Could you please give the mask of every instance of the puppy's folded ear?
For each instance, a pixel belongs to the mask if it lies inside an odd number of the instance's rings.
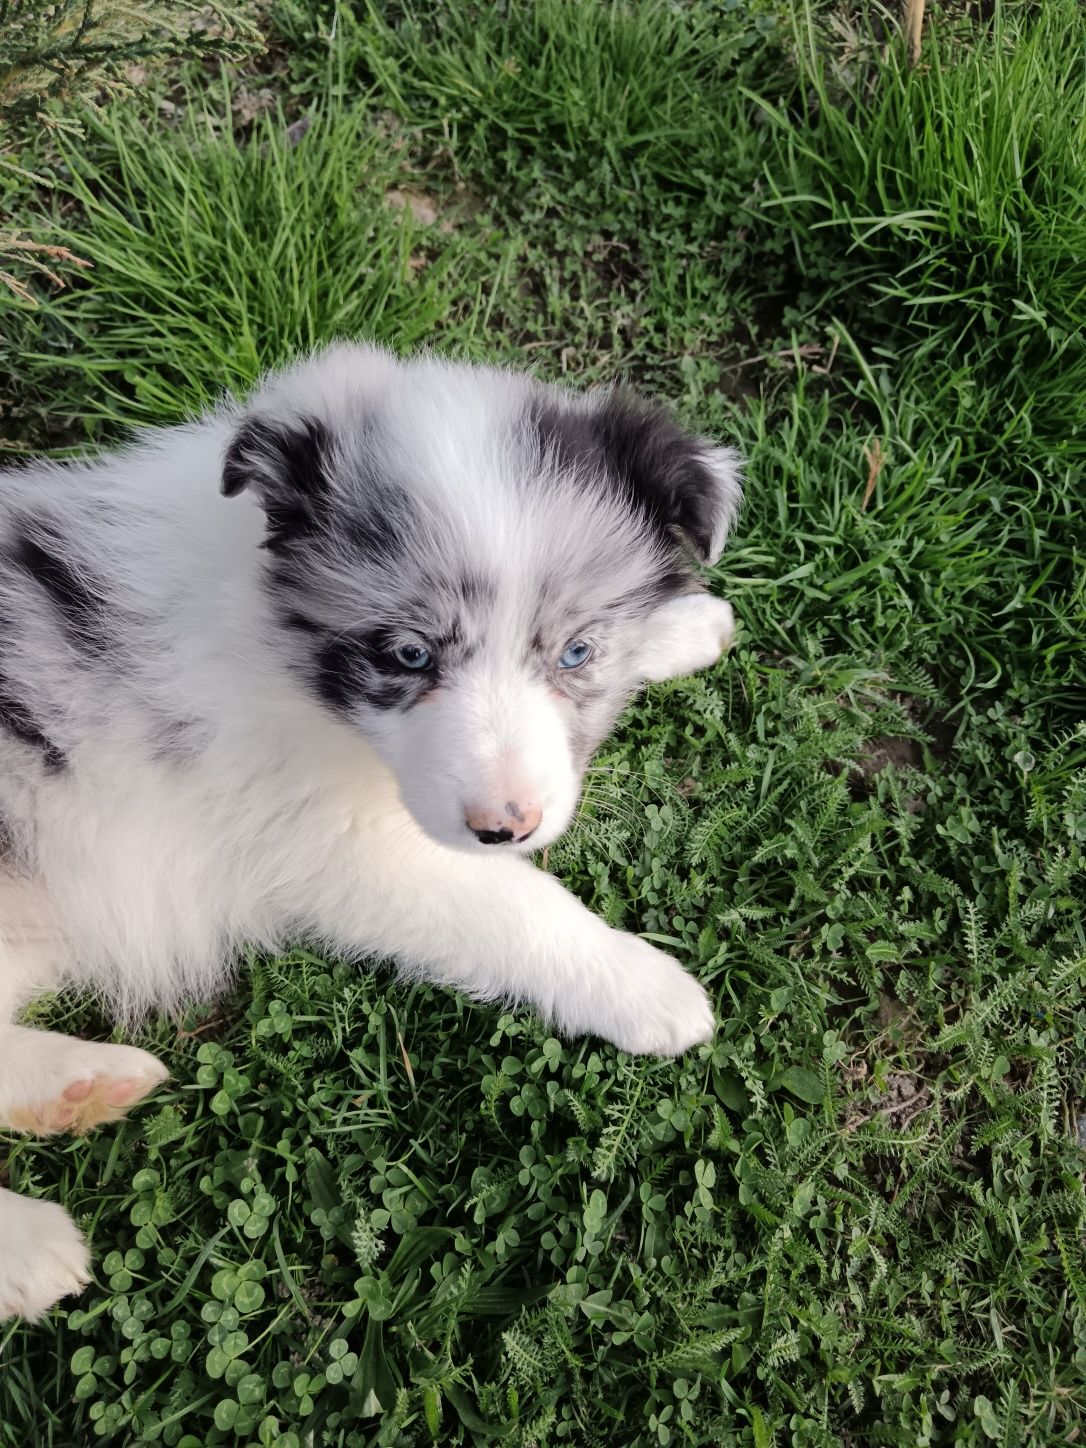
[[[658,523],[681,532],[702,564],[718,562],[741,505],[741,461],[738,451],[686,434],[663,407],[616,395],[608,399],[597,412],[600,441],[608,466],[625,484],[635,501]]]
[[[734,449],[686,434],[666,409],[618,391],[568,409],[541,407],[535,420],[544,452],[554,456],[559,465],[583,469],[615,489],[662,530],[681,533],[701,564],[717,563],[737,515],[742,497],[740,456]]]
[[[324,423],[311,416],[277,419],[255,413],[241,420],[226,449],[220,489],[226,497],[233,497],[249,487],[258,497],[266,514],[268,530],[265,546],[273,550],[287,546],[294,538],[314,532],[321,519],[330,490],[332,437]]]

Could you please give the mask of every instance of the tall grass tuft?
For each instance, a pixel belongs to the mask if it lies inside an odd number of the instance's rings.
[[[396,178],[397,159],[363,111],[314,110],[300,126],[289,127],[279,113],[262,118],[242,140],[224,128],[228,97],[190,103],[179,126],[147,124],[118,108],[88,122],[88,137],[71,156],[67,194],[80,205],[78,222],[53,236],[79,244],[92,269],[85,283],[56,298],[42,322],[50,338],[48,350],[27,349],[23,355],[27,381],[49,390],[54,418],[64,426],[76,418],[86,430],[180,419],[214,402],[224,390],[244,391],[264,370],[338,335],[362,334],[407,348],[424,341],[445,313],[439,279],[447,263],[429,255],[407,208],[393,209],[384,198]]]

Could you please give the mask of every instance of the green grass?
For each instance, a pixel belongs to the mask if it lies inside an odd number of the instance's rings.
[[[596,760],[580,820],[548,862],[596,911],[675,950],[715,995],[722,1025],[713,1045],[678,1062],[634,1062],[595,1042],[558,1043],[537,1022],[302,955],[246,962],[230,999],[147,1033],[174,1073],[156,1104],[85,1141],[12,1142],[7,1172],[16,1187],[63,1200],[94,1236],[96,1284],[42,1327],[0,1332],[0,1443],[337,1444],[803,1445],[1035,1445],[1079,1442],[1086,1425],[1086,939],[1086,695],[1083,494],[1086,20],[1072,0],[997,8],[990,24],[935,8],[920,70],[843,7],[551,3],[360,6],[338,15],[302,0],[276,8],[278,114],[232,138],[222,81],[190,73],[179,113],[117,105],[68,146],[66,187],[39,233],[94,260],[88,277],[34,311],[0,300],[4,352],[19,361],[3,425],[22,446],[57,445],[183,415],[310,342],[345,330],[527,363],[578,382],[625,377],[670,399],[691,423],[735,437],[750,454],[748,508],[714,584],[734,600],[744,628],[736,653],[709,676],[652,689]],[[36,1018],[106,1032],[85,1003],[45,1002]],[[439,218],[427,226],[386,205],[390,189],[427,194]],[[298,145],[285,130],[302,113],[314,119]],[[884,458],[868,498],[870,449]]]
[[[87,139],[67,151],[82,254],[93,269],[94,285],[60,295],[46,314],[24,314],[27,330],[40,328],[49,341],[42,351],[30,343],[21,350],[24,384],[36,386],[54,424],[84,433],[105,427],[179,420],[216,403],[224,389],[242,393],[265,370],[334,335],[376,334],[405,349],[425,343],[444,316],[449,289],[441,284],[451,256],[416,270],[411,213],[382,204],[397,179],[397,160],[363,110],[315,110],[308,130],[295,141],[281,115],[266,116],[237,144],[223,128],[230,93],[221,87],[208,108],[193,105],[167,137],[119,107],[90,122]]]

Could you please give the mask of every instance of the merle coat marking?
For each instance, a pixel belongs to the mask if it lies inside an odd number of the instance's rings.
[[[528,1001],[565,1033],[595,1032],[634,1052],[679,1053],[711,1035],[712,1013],[703,988],[666,954],[604,925],[524,857],[568,827],[587,761],[631,695],[646,683],[711,665],[732,637],[729,605],[705,592],[695,564],[718,559],[740,500],[736,455],[683,433],[663,410],[614,395],[580,398],[518,375],[343,345],[268,380],[252,400],[82,464],[37,464],[0,475],[0,1126],[36,1131],[83,1129],[119,1114],[162,1078],[160,1064],[134,1047],[87,1043],[7,1024],[34,993],[66,983],[95,988],[126,1016],[221,989],[238,947],[307,939],[341,954],[391,956],[402,969],[489,999]],[[0,1192],[0,1314],[37,1314],[85,1280],[88,1249],[60,1209]]]

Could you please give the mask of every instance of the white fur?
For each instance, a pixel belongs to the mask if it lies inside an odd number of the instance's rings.
[[[86,1042],[76,1038],[7,1024],[0,1031],[0,1121],[9,1128],[41,1135],[78,1128],[81,1109],[89,1100],[93,1124],[112,1117],[159,1085],[168,1074],[161,1062],[143,1050],[124,1044]],[[110,1104],[106,1099],[120,1091],[128,1099]]]
[[[0,1318],[19,1316],[31,1320],[39,1318],[60,1299],[81,1292],[90,1279],[90,1258],[85,1239],[63,1209],[54,1203],[22,1197],[0,1188],[0,1229],[3,1245],[0,1261]]]
[[[275,467],[254,451],[249,492],[236,500],[218,496],[223,457],[242,415],[235,407],[89,463],[0,474],[0,525],[40,509],[83,549],[73,567],[92,569],[122,595],[124,660],[111,672],[70,639],[18,569],[0,567],[0,611],[17,608],[23,632],[0,658],[0,672],[65,753],[68,767],[50,772],[26,741],[0,728],[0,820],[10,837],[9,865],[0,872],[0,1022],[40,991],[67,984],[96,988],[128,1015],[221,990],[240,945],[275,949],[301,936],[348,957],[391,956],[404,972],[462,989],[477,999],[530,1002],[562,1033],[596,1032],[632,1053],[675,1054],[710,1038],[714,1016],[704,989],[666,954],[599,921],[553,879],[517,855],[558,836],[573,816],[586,757],[577,702],[524,661],[542,569],[580,580],[570,634],[600,617],[600,667],[614,671],[614,707],[593,726],[591,745],[635,685],[712,665],[733,634],[729,605],[697,591],[607,622],[608,590],[648,588],[663,549],[615,498],[575,477],[520,487],[519,419],[539,385],[502,372],[421,361],[408,366],[369,348],[338,348],[267,384],[249,410],[294,418],[313,413],[336,427],[336,465],[349,480],[371,469],[412,480],[421,553],[470,563],[498,582],[480,645],[444,686],[411,707],[344,718],[321,705],[283,650],[263,580],[265,508]],[[145,1053],[0,1025],[0,1125],[25,1126],[27,1109],[49,1113],[77,1082],[106,1099],[119,1081],[134,1100],[165,1074]],[[33,1317],[87,1280],[86,1247],[58,1207],[0,1192],[0,1311]],[[304,585],[310,607],[332,630],[365,623],[379,601],[351,594],[359,561],[332,541]],[[507,800],[542,810],[542,825],[522,848],[478,844],[463,823],[469,807],[504,808]],[[721,513],[711,549],[717,555],[739,494],[733,457],[723,448],[711,454]],[[362,412],[383,417],[385,444],[350,429]],[[611,540],[614,562],[596,566],[601,540]]]
[[[711,667],[732,644],[735,631],[734,613],[726,600],[704,594],[681,595],[659,610],[655,616],[653,636],[646,644],[639,658],[645,682],[659,682]]]

